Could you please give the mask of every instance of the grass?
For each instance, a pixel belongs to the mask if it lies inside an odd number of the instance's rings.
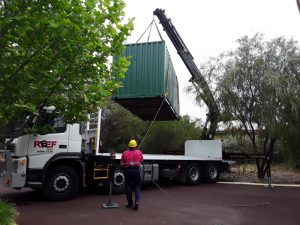
[[[1,200],[0,201],[0,224],[3,225],[12,225],[16,224],[16,221],[18,214],[16,207],[12,204],[5,202]]]

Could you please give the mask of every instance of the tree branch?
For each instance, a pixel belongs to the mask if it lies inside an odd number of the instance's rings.
[[[72,59],[70,60],[68,65],[64,70],[62,74],[59,78],[58,80],[47,95],[45,96],[47,96],[44,100],[37,108],[38,112],[41,112],[46,105],[47,105],[48,101],[50,98],[55,92],[62,81],[67,77],[68,73],[67,73],[69,68],[70,68],[79,52],[82,47],[83,46],[78,46],[77,52],[74,54]]]

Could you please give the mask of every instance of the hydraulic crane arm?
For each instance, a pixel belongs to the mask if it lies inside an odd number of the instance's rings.
[[[192,77],[190,81],[195,85],[197,91],[207,106],[209,110],[204,129],[203,127],[202,139],[208,139],[213,138],[216,130],[220,112],[210,89],[206,81],[200,72],[194,61],[193,57],[180,36],[175,27],[172,23],[171,20],[166,17],[164,10],[158,8],[152,13],[157,16],[159,20],[165,31],[175,47],[182,60],[186,66],[190,73]],[[209,123],[210,125],[209,129],[205,126]]]
[[[199,70],[193,60],[194,59],[190,52],[183,41],[176,29],[174,25],[172,24],[171,20],[166,17],[165,12],[165,11],[161,9],[157,9],[152,13],[157,16],[159,20],[165,31],[175,47],[178,53],[182,59],[192,76],[192,80],[196,79],[199,75],[201,75]]]

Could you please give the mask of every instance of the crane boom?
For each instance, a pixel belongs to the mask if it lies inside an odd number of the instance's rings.
[[[220,113],[218,107],[211,91],[208,84],[199,70],[194,61],[194,59],[175,27],[172,23],[170,19],[167,18],[165,14],[165,10],[157,8],[153,13],[159,20],[165,31],[175,47],[179,55],[189,71],[192,77],[190,80],[194,85],[202,100],[204,101],[208,108],[209,112],[207,115],[206,121],[201,138],[204,139],[213,139],[217,126],[218,121],[219,123],[219,117]],[[207,129],[207,124],[210,124],[209,129]]]

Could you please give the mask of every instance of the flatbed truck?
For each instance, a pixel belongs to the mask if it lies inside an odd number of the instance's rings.
[[[30,187],[37,190],[41,190],[45,197],[51,201],[61,201],[69,199],[73,197],[81,190],[93,185],[101,185],[108,190],[109,186],[109,175],[111,174],[112,185],[114,193],[122,193],[125,188],[125,177],[120,165],[121,153],[116,153],[113,160],[110,153],[99,152],[101,109],[99,112],[89,115],[89,122],[78,124],[64,124],[61,119],[57,119],[54,123],[52,133],[41,135],[30,134],[21,136],[13,142],[15,143],[7,149],[0,152],[0,182],[2,186],[10,188],[19,189],[26,187]],[[191,185],[196,185],[203,181],[214,183],[218,181],[220,174],[228,165],[227,161],[222,160],[222,149],[221,142],[216,140],[190,140],[185,142],[185,150],[184,155],[168,155],[144,154],[144,160],[141,170],[142,183],[150,183],[153,181],[157,181],[162,178],[175,179],[179,182]]]

